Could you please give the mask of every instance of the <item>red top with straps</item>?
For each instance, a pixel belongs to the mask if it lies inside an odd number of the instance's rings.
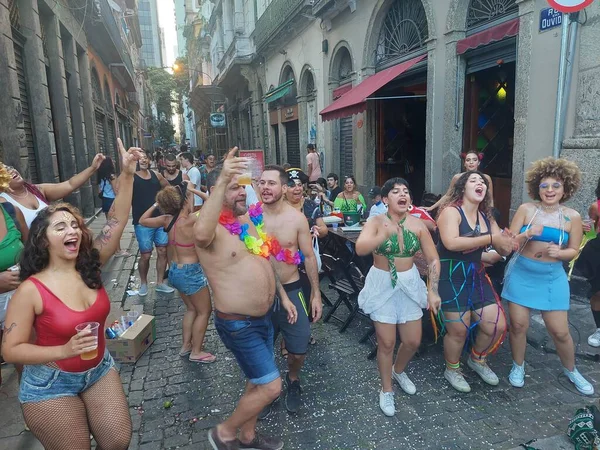
[[[104,326],[110,310],[110,301],[104,286],[98,290],[95,302],[87,309],[83,311],[77,311],[70,308],[66,305],[46,286],[39,280],[33,277],[27,279],[35,284],[41,296],[43,305],[43,312],[35,318],[34,327],[36,334],[36,345],[43,346],[57,346],[66,344],[76,333],[75,328],[78,324],[86,322],[98,322],[100,326],[98,334],[98,354],[96,358],[91,360],[82,360],[80,356],[73,357],[61,360],[55,362],[62,372],[83,372],[95,367],[100,363],[104,356],[105,346]]]

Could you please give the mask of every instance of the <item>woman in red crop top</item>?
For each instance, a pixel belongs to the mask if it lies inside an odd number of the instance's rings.
[[[216,356],[203,350],[204,338],[212,309],[207,279],[198,261],[193,230],[198,214],[193,214],[194,204],[194,194],[200,196],[205,202],[208,198],[207,194],[192,188],[191,181],[187,180],[180,186],[167,186],[156,195],[156,203],[143,214],[139,221],[141,225],[151,228],[158,228],[163,227],[168,234],[169,240],[167,251],[171,262],[169,266],[169,280],[172,286],[177,289],[186,307],[182,325],[182,345],[179,356],[188,358],[191,362],[204,363],[211,363],[216,360]],[[158,207],[163,214],[157,217],[153,217]]]
[[[94,239],[76,208],[66,203],[53,204],[42,211],[32,223],[29,236],[22,254],[20,275],[23,280],[8,308],[2,350],[6,362],[25,364],[20,387],[19,398],[27,425],[46,449],[90,449],[90,433],[94,436],[99,448],[128,449],[131,436],[131,418],[119,375],[113,367],[114,362],[105,348],[104,325],[110,309],[109,299],[102,284],[100,266],[114,254],[129,216],[133,186],[133,176],[139,154],[137,149],[124,150],[122,142],[118,140],[122,161],[119,192],[108,215],[108,221],[99,235]],[[76,334],[75,327],[82,322],[99,322],[101,327],[97,338],[90,336],[89,329]],[[97,347],[97,357],[87,360],[82,359],[82,354]],[[34,329],[36,336],[35,344],[28,341]]]

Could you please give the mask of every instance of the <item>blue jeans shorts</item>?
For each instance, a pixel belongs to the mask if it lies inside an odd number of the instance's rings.
[[[221,339],[225,345],[234,355],[242,371],[252,384],[259,385],[265,385],[277,379],[280,375],[274,359],[273,346],[274,332],[270,314],[262,317],[248,317],[244,320],[229,320],[220,318],[215,312],[214,319],[215,327]]]
[[[106,214],[107,213],[109,212],[111,207],[114,202],[115,198],[102,197],[102,212]]]
[[[105,349],[104,359],[95,367],[83,372],[67,372],[44,365],[25,365],[21,379],[19,395],[18,396],[20,403],[28,403],[39,402],[62,397],[77,396],[88,389],[106,375],[114,365],[114,361],[107,349]]]
[[[181,293],[185,295],[192,295],[199,291],[208,285],[207,280],[199,263],[191,264],[179,264],[172,262],[169,268],[168,278],[171,285]]]
[[[139,247],[140,253],[151,253],[153,249],[153,244],[157,247],[166,247],[168,244],[168,235],[162,227],[158,228],[151,228],[138,224],[134,226],[135,234]]]

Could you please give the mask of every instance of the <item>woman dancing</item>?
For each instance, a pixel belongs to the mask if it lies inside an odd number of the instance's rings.
[[[179,356],[189,356],[189,361],[201,363],[213,363],[216,359],[215,355],[203,351],[204,338],[212,309],[207,280],[199,263],[195,248],[193,230],[198,215],[193,213],[193,194],[198,195],[207,201],[208,197],[205,193],[185,186],[167,186],[156,195],[156,203],[145,212],[139,221],[141,225],[152,228],[164,227],[169,236],[168,252],[172,262],[169,268],[169,280],[172,286],[178,290],[186,307],[186,311],[183,318],[183,344]],[[152,217],[158,207],[164,214],[157,217]]]
[[[358,189],[354,176],[350,175],[345,177],[344,190],[340,192],[334,201],[334,209],[339,210],[344,213],[351,212],[359,212],[359,205],[361,205],[363,214],[367,209],[367,205],[363,196]]]
[[[356,243],[356,253],[363,256],[373,252],[374,264],[366,277],[364,289],[360,292],[358,300],[361,309],[370,316],[375,325],[377,340],[377,358],[382,386],[379,397],[380,408],[386,416],[393,416],[395,412],[392,378],[396,380],[405,393],[412,395],[416,393],[416,388],[405,372],[405,368],[420,346],[422,332],[421,321],[423,308],[430,308],[437,314],[441,301],[437,291],[440,271],[440,263],[431,235],[423,222],[409,214],[410,198],[408,182],[401,178],[392,178],[384,184],[381,194],[389,206],[387,214],[377,216],[367,222]],[[427,289],[413,261],[414,254],[422,249],[428,264],[429,282],[429,289]],[[394,363],[393,354],[396,341],[396,330],[400,333],[401,343]]]
[[[465,172],[478,170],[484,155],[483,153],[472,150],[469,151],[460,155],[463,160],[463,165]],[[427,207],[421,207],[427,211],[432,211],[434,210],[443,204],[445,204],[452,193],[454,185],[458,179],[464,172],[453,175],[448,190],[434,205]],[[493,185],[490,175],[484,174],[486,180],[489,187],[488,189],[490,193],[490,206],[494,207],[493,198]]]
[[[77,209],[66,203],[53,204],[41,211],[33,222],[20,262],[22,283],[9,304],[3,341],[2,352],[7,362],[25,364],[20,386],[19,397],[26,424],[46,449],[90,449],[90,432],[95,439],[99,449],[128,449],[132,428],[128,405],[119,375],[115,369],[113,360],[105,346],[104,327],[110,308],[110,301],[102,283],[100,266],[113,255],[128,219],[132,199],[133,179],[139,154],[136,149],[125,151],[119,138],[118,143],[122,161],[122,172],[119,178],[120,188],[106,224],[100,234],[94,240]],[[101,325],[96,338],[88,326],[76,333],[77,325],[95,322]],[[34,329],[36,337],[34,344],[29,341]]]
[[[486,274],[482,259],[484,247],[492,245],[501,255],[509,254],[513,248],[513,240],[509,233],[502,233],[495,221],[489,219],[491,202],[487,179],[480,171],[469,171],[461,175],[453,186],[451,194],[441,206],[437,223],[440,236],[438,249],[441,265],[439,291],[442,301],[439,317],[444,335],[444,354],[446,362],[445,379],[459,392],[470,392],[471,388],[460,371],[460,358],[462,350],[470,347],[471,351],[466,364],[479,375],[483,381],[491,385],[498,385],[499,379],[486,363],[487,355],[495,350],[502,342],[506,329],[505,315],[499,300]],[[474,339],[476,326],[478,331]]]
[[[563,263],[572,260],[578,253],[583,234],[581,217],[575,210],[561,205],[574,195],[581,183],[581,174],[576,164],[566,160],[549,157],[534,162],[525,177],[529,195],[534,201],[520,205],[511,223],[511,232],[517,236],[522,249],[514,255],[507,269],[502,297],[509,301],[510,326],[510,340],[513,364],[508,381],[515,387],[523,387],[525,378],[525,365],[526,335],[529,325],[531,308],[540,310],[546,327],[554,342],[566,376],[583,395],[592,395],[595,389],[578,371],[575,365],[574,345],[569,329],[567,316],[570,305],[570,290]]]
[[[600,234],[600,177],[595,193],[597,199],[589,206],[588,215],[593,223],[584,224],[584,231],[588,232],[593,228],[596,232],[597,236],[586,244],[576,262],[576,266],[581,273],[586,277],[591,286],[590,293],[590,302],[592,312],[596,326],[596,331],[588,337],[588,344],[593,347],[600,347]]]
[[[50,202],[60,200],[69,195],[86,183],[99,168],[105,156],[100,153],[95,155],[90,167],[75,175],[66,181],[58,183],[45,183],[37,185],[30,183],[23,179],[20,173],[13,167],[7,166],[12,178],[9,185],[9,191],[0,193],[0,197],[2,197],[20,209],[24,215],[27,226],[31,228],[31,223],[39,212],[47,206]]]

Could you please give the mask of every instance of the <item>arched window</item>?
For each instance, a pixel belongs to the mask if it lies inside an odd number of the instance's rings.
[[[95,68],[92,68],[91,74],[92,94],[94,103],[99,104],[97,105],[102,105],[103,101],[103,94],[98,74]]]
[[[302,95],[306,96],[310,96],[314,95],[315,90],[315,86],[313,74],[311,68],[305,70],[302,81],[301,92],[302,90]]]
[[[379,36],[376,51],[375,63],[378,68],[391,62],[396,59],[401,58],[424,47],[428,36],[428,27],[426,15],[421,0],[396,0],[389,10],[383,22]]]
[[[516,4],[516,0],[470,0],[467,14],[466,25],[467,30],[471,30],[485,26],[517,14],[518,12],[518,5]]]
[[[352,60],[349,52],[347,48],[343,47],[340,50],[339,60],[339,64],[337,76],[338,80],[340,80],[340,84],[342,84],[351,77],[353,71],[352,64]]]
[[[110,88],[107,80],[105,78],[104,86],[105,102],[105,106],[106,110],[110,112],[114,109],[112,104]]]
[[[297,84],[295,81],[291,87],[288,92],[283,98],[283,106],[289,106],[297,103]],[[281,78],[281,83],[285,83],[286,81],[295,80],[294,74],[292,67],[288,65],[284,69]]]

